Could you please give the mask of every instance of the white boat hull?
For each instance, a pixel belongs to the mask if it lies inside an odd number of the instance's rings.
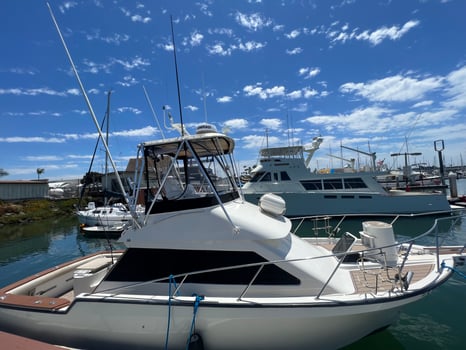
[[[372,332],[388,326],[396,320],[400,307],[422,297],[422,294],[377,304],[363,304],[348,306],[322,306],[298,305],[276,306],[240,303],[242,305],[200,305],[197,312],[195,332],[201,336],[205,349],[225,350],[256,349],[263,348],[266,343],[268,349],[335,349],[351,343]],[[19,310],[18,309],[2,310],[0,321],[0,327],[6,331],[56,344],[88,349],[164,349],[167,337],[168,311],[167,304],[152,304],[148,299],[138,303],[126,301],[91,301],[77,300],[66,313],[49,313]],[[190,332],[193,316],[193,303],[189,302],[181,306],[172,306],[168,342],[168,349],[185,349]],[[330,336],[337,329],[338,337]]]

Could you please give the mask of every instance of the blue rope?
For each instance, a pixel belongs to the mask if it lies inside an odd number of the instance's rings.
[[[196,316],[200,302],[200,301],[204,299],[204,296],[200,296],[196,294],[193,294],[193,296],[197,296],[196,297],[193,308],[193,317],[190,332],[188,336],[186,347],[186,350],[188,350],[191,337],[193,333],[195,325],[195,322]]]
[[[466,279],[466,275],[460,271],[452,267],[446,265],[444,261],[442,261],[441,265],[442,269],[445,268],[446,268],[454,272],[455,272],[462,277]]]
[[[176,281],[173,275],[171,275],[169,276],[168,297],[168,309],[167,328],[165,346],[165,350],[168,350],[168,342],[170,330],[171,312],[171,301],[172,297],[171,293],[172,283],[175,287],[175,291],[177,286],[176,283]]]

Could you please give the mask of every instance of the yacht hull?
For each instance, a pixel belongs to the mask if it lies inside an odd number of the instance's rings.
[[[438,194],[421,193],[417,193],[413,196],[406,192],[401,192],[382,195],[378,193],[346,193],[342,192],[328,193],[317,193],[305,192],[301,193],[285,192],[273,192],[285,200],[286,204],[286,210],[285,215],[288,217],[299,217],[313,215],[328,215],[332,216],[341,215],[357,215],[361,216],[368,215],[418,215],[451,214],[452,209],[445,197]],[[245,199],[249,202],[256,204],[264,193],[244,193]]]
[[[223,305],[219,302],[212,305],[201,303],[195,317],[195,331],[202,339],[205,349],[225,350],[240,349],[279,349],[290,348],[295,350],[312,348],[325,349],[335,349],[351,343],[377,330],[389,326],[397,319],[399,308],[422,297],[422,294],[382,303],[359,304],[344,306],[340,305],[292,304],[271,305],[242,302]],[[65,312],[51,313],[2,307],[0,311],[0,328],[5,331],[55,344],[84,349],[164,349],[167,342],[169,349],[185,349],[188,341],[193,320],[193,302],[173,302],[169,313],[168,304],[155,302],[149,298],[138,302],[110,300],[78,300]],[[328,336],[334,330],[338,330],[338,337]]]

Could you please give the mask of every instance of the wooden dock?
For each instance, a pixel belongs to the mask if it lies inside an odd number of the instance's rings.
[[[11,334],[0,331],[0,340],[1,348],[5,349],[24,350],[62,350],[66,348],[58,346],[53,345],[16,335]]]

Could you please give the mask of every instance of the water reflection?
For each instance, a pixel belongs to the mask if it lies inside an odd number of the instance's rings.
[[[7,225],[0,227],[0,286],[6,285],[50,267],[58,265],[71,259],[101,250],[120,249],[124,246],[113,240],[87,238],[80,234],[77,218],[70,216],[33,223],[14,225]]]

